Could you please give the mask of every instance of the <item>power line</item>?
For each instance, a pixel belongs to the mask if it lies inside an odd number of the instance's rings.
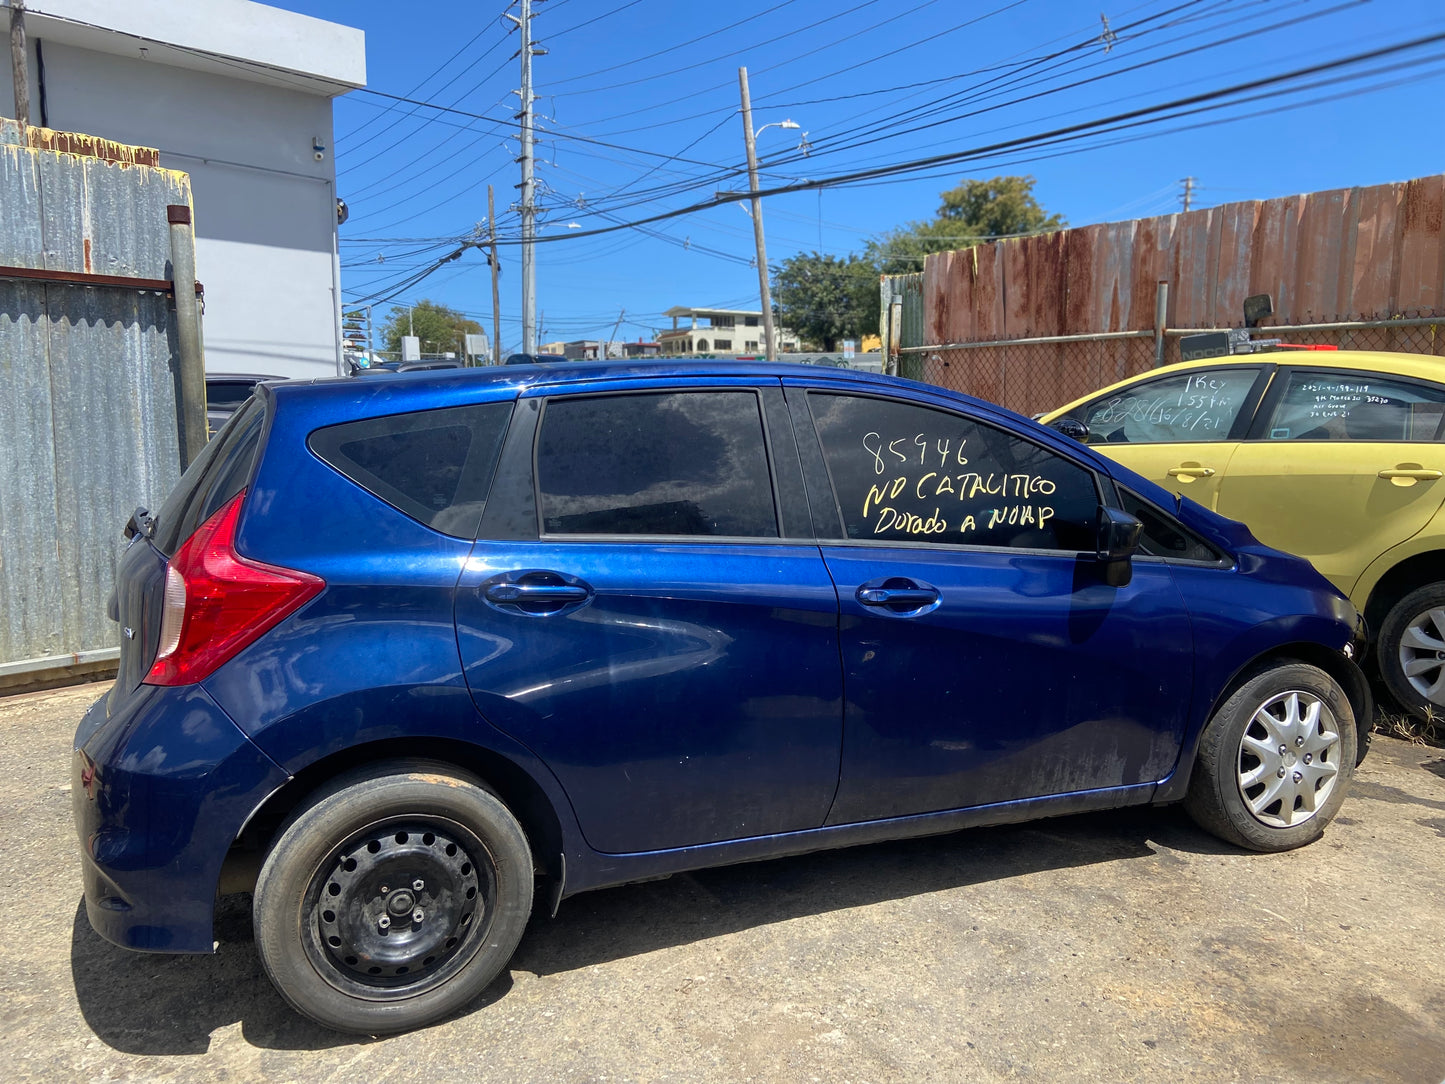
[[[434,69],[406,93],[415,94],[419,92],[423,86],[442,71],[459,57],[479,39],[485,31],[484,27],[446,60]],[[381,113],[368,119],[355,129],[348,133],[336,136],[338,144],[344,139],[351,139],[383,116],[397,108],[397,103],[391,103]]]
[[[859,126],[851,130],[853,135],[870,135],[872,138],[860,139],[856,138],[845,142],[843,137],[851,133],[845,131],[813,142],[811,157],[815,158],[847,151],[854,151],[859,147],[895,138],[904,135],[1005,108],[1011,105],[1057,92],[1068,87],[1057,87],[1052,89],[1033,93],[962,114],[958,114],[941,120],[911,127],[899,127],[896,117],[889,125],[879,125],[871,127]],[[1212,48],[1222,44],[1228,44],[1237,39],[1237,34],[1231,37],[1213,42],[1161,58],[1133,65],[1125,69],[1078,81],[1068,86],[1073,87],[1106,79],[1158,63],[1165,60],[1178,58],[1199,49]],[[801,160],[799,155],[776,157],[772,160],[768,172],[775,174],[783,167],[797,163]],[[954,93],[927,105],[932,105],[952,99],[956,101],[966,94],[972,94],[975,100],[979,99],[979,87]],[[1080,46],[1076,45],[1053,55],[1059,56],[1076,50]],[[1184,4],[1160,14],[1167,15],[1190,5]],[[917,109],[914,112],[915,119],[928,114]],[[1275,26],[1290,25],[1297,20],[1290,20]],[[1128,24],[1118,29],[1127,30],[1137,24]],[[1096,39],[1091,39],[1082,45],[1093,44]],[[1329,11],[1339,10],[1342,4]],[[819,143],[824,145],[820,150]],[[623,209],[618,206],[612,209]],[[1191,0],[1192,4],[1199,0]],[[831,142],[836,145],[827,146]],[[988,86],[986,81],[982,86]]]
[[[1099,132],[1113,131],[1171,118],[1163,114],[1185,115],[1178,111],[1201,105],[1216,110],[1236,103],[1225,100],[1248,92],[1282,85],[1303,78],[1386,57],[1445,41],[1445,33],[1437,33],[1388,46],[1178,99],[1042,132],[973,148],[923,157],[813,180],[801,180],[755,192],[719,193],[712,199],[624,223],[552,237],[538,238],[542,241],[560,241],[600,235],[691,214],[728,202],[834,187],[922,171],[934,167],[1033,146],[1044,146]]]
[[[627,0],[629,1],[609,11],[560,30],[552,32],[546,35],[548,40],[553,40],[599,21],[606,19],[638,4],[643,0]]]

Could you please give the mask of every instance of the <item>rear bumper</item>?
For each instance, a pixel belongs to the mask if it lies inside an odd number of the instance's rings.
[[[219,871],[229,848],[249,814],[288,777],[252,743],[198,685],[169,689],[142,687],[114,714],[107,717],[104,699],[92,706],[79,726],[72,762],[72,803],[80,845],[87,914],[94,930],[109,941],[124,948],[163,952],[212,952],[212,918]]]

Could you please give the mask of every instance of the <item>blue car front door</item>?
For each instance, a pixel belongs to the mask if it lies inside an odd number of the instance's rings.
[[[831,825],[1046,796],[1153,783],[1172,771],[1191,697],[1192,641],[1188,618],[1166,563],[1139,559],[1128,587],[1108,587],[1093,553],[1100,494],[1095,475],[1073,461],[1000,426],[912,401],[788,389],[801,432],[815,421],[818,443],[804,449],[817,462],[809,483],[835,502],[842,537],[821,550],[840,597],[840,644],[845,676],[845,742],[839,794],[828,819]]]

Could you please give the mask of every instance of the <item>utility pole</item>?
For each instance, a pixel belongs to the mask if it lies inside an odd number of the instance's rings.
[[[1182,198],[1183,206],[1183,211],[1186,213],[1191,210],[1192,202],[1192,195],[1195,184],[1195,178],[1191,176],[1183,179],[1181,183],[1185,186]]]
[[[18,122],[23,136],[30,117],[28,75],[28,55],[24,19],[25,8],[23,0],[11,0],[9,12],[15,118]]]
[[[488,184],[488,216],[493,314],[493,365],[501,365],[501,349],[499,315],[499,270],[496,239],[496,231],[493,187]]]
[[[534,124],[532,78],[532,62],[534,48],[531,36],[532,0],[520,0],[520,17],[507,13],[505,17],[515,23],[520,32],[521,87],[519,91],[520,107],[517,117],[520,121],[521,165],[521,249],[523,353],[535,354],[537,339],[535,284],[535,252]]]
[[[625,309],[622,309],[607,342],[603,344],[602,351],[603,356],[601,360],[606,360],[609,355],[609,344],[615,337],[625,316]]]
[[[763,317],[767,361],[776,361],[776,351],[767,262],[759,190],[755,137],[753,130],[747,67],[739,67],[739,76],[742,118],[744,124],[752,215]]]

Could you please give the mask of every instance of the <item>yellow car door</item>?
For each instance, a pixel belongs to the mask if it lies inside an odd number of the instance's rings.
[[[1245,431],[1271,366],[1255,362],[1250,364],[1216,363],[1212,366],[1193,366],[1136,378],[1081,403],[1066,407],[1045,419],[1050,425],[1067,416],[1087,426],[1086,442],[1146,478],[1211,508],[1215,505],[1218,486]]]
[[[1348,595],[1366,567],[1380,554],[1422,530],[1445,500],[1445,446],[1438,442],[1445,419],[1445,386],[1408,378],[1333,368],[1282,367],[1246,439],[1236,450],[1218,487],[1217,511],[1246,523],[1263,543],[1307,557],[1321,573]]]

